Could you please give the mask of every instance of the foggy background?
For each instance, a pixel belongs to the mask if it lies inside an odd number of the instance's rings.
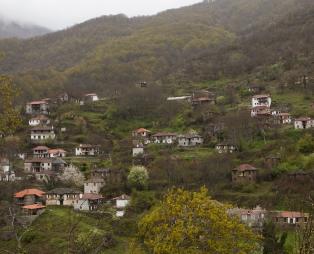
[[[123,13],[130,17],[132,16],[145,15],[151,15],[167,9],[175,8],[200,2],[200,0],[0,0],[0,18],[10,21],[16,21],[21,23],[34,24],[46,27],[53,30],[59,30],[82,22],[89,19],[104,15]]]

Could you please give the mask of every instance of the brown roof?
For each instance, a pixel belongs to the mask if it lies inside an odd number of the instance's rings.
[[[63,149],[62,149],[56,148],[58,149],[49,149],[49,151],[48,152],[52,154],[59,153],[60,152],[61,153],[65,153],[67,152]]]
[[[113,198],[113,200],[130,200],[130,196],[126,195],[127,194],[121,194],[123,195]]]
[[[237,171],[243,171],[241,172],[246,171],[257,170],[256,168],[249,164],[241,164],[241,165],[234,169],[232,170]]]
[[[37,162],[42,163],[46,163],[44,162],[49,163],[53,162],[52,161],[52,159],[48,158],[31,158],[33,159],[29,159],[25,160],[25,163],[35,163]]]
[[[46,193],[38,189],[25,189],[25,190],[18,192],[14,194],[14,197],[19,198],[23,198],[24,196],[31,195],[35,195],[39,197],[41,197]]]
[[[158,137],[173,136],[177,136],[177,134],[173,133],[168,133],[164,132],[166,133],[157,133],[152,136],[154,137]]]
[[[79,198],[82,200],[94,200],[103,199],[103,196],[101,195],[96,194],[92,193],[86,193],[82,195],[83,196]]]
[[[290,211],[281,211],[277,213],[275,217],[292,218],[298,218],[309,217],[309,214],[300,212]]]
[[[38,146],[32,149],[33,150],[48,150],[50,149],[46,146]]]
[[[267,98],[271,96],[268,94],[264,94],[262,95],[255,95],[252,97],[257,99],[260,98]]]
[[[53,130],[53,127],[51,126],[36,126],[38,127],[34,127],[30,130],[32,131],[41,130],[45,130],[49,131]]]
[[[48,104],[47,101],[41,100],[39,101],[33,101],[26,104],[34,105],[43,104]]]
[[[138,133],[145,132],[150,132],[150,131],[144,128],[140,128],[134,131]]]
[[[86,144],[81,144],[80,143],[79,148],[89,148],[100,147],[100,145],[96,145]]]
[[[21,207],[24,209],[31,210],[42,209],[46,207],[46,206],[38,204],[31,204],[33,205],[28,205]]]
[[[30,119],[33,120],[48,120],[49,118],[47,116],[43,115],[39,115]]]
[[[313,120],[309,117],[302,117],[295,119],[295,121],[309,121]]]

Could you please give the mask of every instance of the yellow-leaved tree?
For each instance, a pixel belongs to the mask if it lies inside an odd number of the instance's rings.
[[[143,247],[143,250],[147,249],[148,253],[165,254],[201,253],[220,254],[250,254],[260,251],[260,246],[259,242],[261,239],[259,235],[240,222],[239,218],[230,217],[227,212],[228,206],[211,199],[208,195],[208,190],[204,187],[198,192],[192,192],[181,189],[174,189],[168,192],[162,202],[150,212],[141,219],[139,223],[139,239]]]
[[[17,90],[14,88],[13,83],[11,79],[5,76],[0,76],[0,134],[8,135],[9,134],[13,134],[16,130],[21,124],[21,118],[19,112],[15,109],[14,104],[14,99],[16,98],[17,94]]]

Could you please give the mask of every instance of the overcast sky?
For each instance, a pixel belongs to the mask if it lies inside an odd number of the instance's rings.
[[[200,2],[202,0],[0,0],[0,15],[5,17],[10,20],[15,20],[21,22],[32,23],[50,28],[55,30],[65,28],[89,19],[103,15],[124,13],[129,16],[150,15],[171,8],[175,8]]]

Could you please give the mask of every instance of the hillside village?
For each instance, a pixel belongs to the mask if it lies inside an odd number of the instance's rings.
[[[31,221],[42,215],[44,211],[50,207],[70,207],[75,211],[91,213],[103,213],[102,206],[108,206],[113,208],[112,216],[119,218],[123,217],[130,204],[132,192],[124,187],[117,187],[126,184],[126,179],[122,169],[107,167],[99,167],[97,161],[108,161],[112,166],[112,155],[106,154],[100,142],[67,144],[63,139],[64,134],[71,130],[59,123],[56,128],[57,121],[54,112],[68,105],[75,105],[80,108],[102,105],[107,102],[103,99],[99,99],[96,93],[84,95],[82,99],[71,99],[70,95],[66,93],[56,98],[48,98],[27,103],[25,107],[25,136],[29,145],[27,150],[19,151],[14,158],[2,157],[1,162],[1,182],[28,182],[24,189],[17,189],[13,197],[14,202],[19,208],[18,213],[24,216],[28,216]],[[148,167],[155,160],[153,151],[157,148],[159,152],[183,151],[187,156],[195,151],[207,150],[210,143],[210,153],[227,158],[243,151],[236,139],[229,137],[219,138],[219,134],[223,131],[225,123],[221,123],[216,126],[216,130],[206,133],[194,130],[179,132],[168,132],[169,128],[149,130],[141,126],[128,132],[128,156],[131,160],[129,166],[143,166]],[[280,128],[300,132],[314,129],[314,121],[310,116],[296,117],[288,111],[281,110],[279,104],[277,108],[272,107],[272,96],[268,94],[257,94],[248,90],[251,95],[246,102],[245,114],[263,128],[268,130]],[[271,206],[267,209],[260,207],[261,203],[253,202],[251,208],[247,207],[232,209],[228,212],[233,216],[237,216],[240,220],[256,230],[261,232],[264,221],[270,220],[283,229],[291,228],[303,223],[307,223],[310,215],[302,210],[281,210]],[[257,183],[261,184],[261,173],[260,163],[255,166],[254,159],[250,165],[245,158],[238,161],[237,165],[229,169],[224,180],[232,188],[253,186]],[[217,98],[215,94],[206,90],[194,91],[192,96],[176,97],[168,97],[167,101],[189,105],[196,112],[204,107],[208,108],[217,105]],[[271,169],[283,163],[281,154],[278,153],[265,158],[264,167]],[[305,178],[311,177],[310,172],[296,170],[285,174],[291,181],[299,181]],[[55,188],[51,187],[47,188],[47,183],[58,183]],[[89,165],[87,172],[83,170],[82,165]],[[114,191],[106,188],[116,185]],[[207,134],[215,141],[209,142]]]
[[[216,246],[212,241],[211,221],[217,220],[217,235],[222,244],[215,253],[229,253],[223,246],[252,245],[256,254],[286,254],[311,254],[300,251],[302,245],[313,248],[314,192],[314,111],[313,22],[311,1],[258,0],[215,0],[163,12],[157,15],[129,18],[122,15],[104,16],[55,33],[26,40],[0,40],[0,70],[5,76],[0,76],[0,116],[0,253],[101,253],[106,254],[139,253],[173,254],[192,253],[201,248],[200,253],[210,253],[208,245]],[[246,236],[245,240],[229,238],[227,229]],[[178,244],[168,235],[172,227],[176,229],[172,236],[180,239]]]

